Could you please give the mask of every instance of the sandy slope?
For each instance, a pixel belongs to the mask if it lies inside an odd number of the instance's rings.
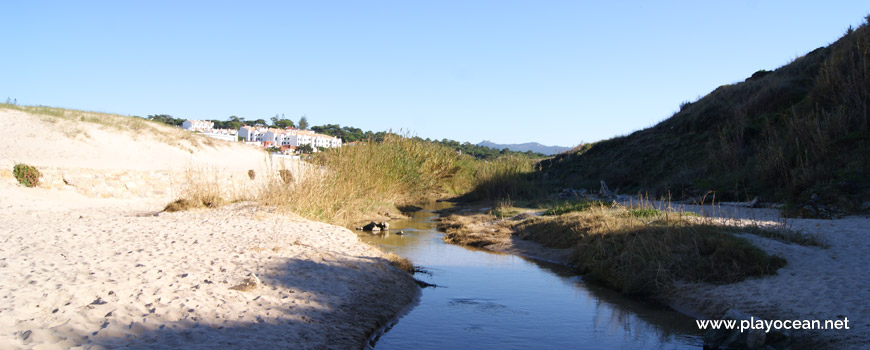
[[[266,164],[267,156],[264,152],[242,144],[197,137],[198,142],[208,142],[212,144],[193,145],[188,141],[173,136],[182,133],[180,129],[148,122],[141,131],[125,130],[96,123],[63,119],[50,116],[35,115],[16,110],[0,109],[0,129],[13,133],[14,137],[0,137],[0,166],[6,167],[11,161],[24,162],[37,166],[77,168],[147,170],[182,170],[189,167],[199,168],[210,167],[233,170],[259,169]],[[152,127],[158,129],[157,133],[150,131]]]
[[[177,171],[177,167],[206,166],[221,172],[244,172],[265,161],[263,152],[240,145],[221,144],[199,148],[167,144],[150,136],[114,137],[112,128],[94,127],[87,138],[66,136],[62,127],[83,127],[87,124],[64,121],[51,122],[42,117],[0,110],[0,126],[25,129],[15,141],[0,140],[0,170],[6,171],[0,182],[0,349],[114,348],[125,345],[137,348],[245,348],[340,349],[359,348],[374,329],[386,322],[413,299],[418,290],[409,275],[392,267],[378,250],[360,242],[355,234],[340,227],[275,214],[266,209],[242,203],[214,210],[156,214],[166,202],[167,194],[103,199],[76,190],[53,187],[24,188],[7,175],[14,161],[59,168],[61,172],[128,169],[145,172],[161,170]],[[253,273],[263,284],[249,291],[233,290]]]

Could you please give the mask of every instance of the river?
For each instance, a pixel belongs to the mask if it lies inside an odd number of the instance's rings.
[[[448,244],[441,241],[442,233],[435,229],[435,211],[452,205],[448,203],[433,203],[422,210],[410,214],[411,219],[391,222],[391,231],[380,234],[359,233],[363,240],[408,258],[429,273],[416,273],[415,278],[438,286],[423,289],[419,302],[379,337],[374,345],[375,349],[696,349],[704,343],[693,319],[663,306],[627,297],[606,288],[588,283],[565,266],[515,256]],[[401,229],[404,235],[396,234]]]

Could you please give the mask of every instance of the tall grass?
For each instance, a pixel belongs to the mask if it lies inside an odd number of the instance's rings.
[[[265,204],[281,206],[307,218],[345,225],[361,220],[373,214],[396,211],[395,206],[424,202],[467,187],[468,175],[475,162],[471,157],[459,155],[449,148],[433,143],[388,133],[383,142],[368,142],[325,151],[317,154],[310,162],[315,166],[303,178],[290,183],[275,179],[262,189],[259,199]]]
[[[483,161],[476,166],[468,182],[471,186],[470,190],[463,198],[470,200],[505,200],[529,198],[534,198],[542,194],[540,185],[535,182],[534,171],[535,160],[513,156],[507,156],[491,161]]]

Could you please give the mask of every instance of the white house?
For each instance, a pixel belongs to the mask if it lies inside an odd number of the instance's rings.
[[[268,128],[270,129],[246,126],[242,126],[238,131],[237,135],[243,138],[247,142],[258,142],[262,145],[267,145],[297,147],[304,145],[311,145],[315,150],[319,147],[328,148],[341,148],[342,142],[340,138],[325,135],[306,130],[299,130],[291,128],[285,129]]]
[[[182,128],[189,131],[194,131],[207,132],[214,128],[214,123],[210,121],[196,120],[187,120],[182,123]]]
[[[243,137],[246,142],[262,142],[263,135],[269,130],[261,127],[253,127],[245,125],[240,127],[236,135]]]
[[[290,145],[297,147],[303,145],[311,145],[315,150],[319,147],[328,148],[340,148],[342,143],[340,138],[315,133],[311,131],[301,130],[290,136]]]

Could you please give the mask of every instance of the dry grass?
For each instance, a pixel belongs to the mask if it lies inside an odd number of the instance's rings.
[[[409,259],[400,256],[391,252],[386,254],[386,258],[390,263],[393,266],[403,271],[413,274],[415,271],[415,267]]]
[[[395,206],[424,202],[448,194],[459,178],[458,173],[474,161],[469,158],[459,156],[444,146],[394,135],[388,135],[383,142],[371,142],[334,149],[319,153],[311,160],[312,165],[305,175],[288,183],[279,177],[270,180],[258,197],[262,203],[282,207],[306,218],[343,225],[349,225],[375,214],[400,215]]]
[[[475,246],[482,246],[504,241],[508,237],[534,241],[551,248],[572,249],[571,262],[586,277],[600,281],[625,293],[663,295],[671,290],[675,281],[722,283],[733,283],[749,277],[775,273],[778,268],[785,265],[785,259],[769,255],[732,233],[746,232],[745,228],[725,225],[693,215],[637,207],[611,206],[593,203],[580,210],[557,215],[524,217],[518,220],[499,219],[490,214],[454,215],[444,218],[439,226],[445,233],[444,240],[451,243]]]
[[[481,247],[500,242],[508,238],[512,235],[513,231],[512,223],[506,220],[500,220],[491,214],[476,214],[468,215],[454,214],[440,220],[438,225],[438,229],[446,233],[441,239],[448,243],[476,247]]]
[[[226,181],[227,176],[219,171],[214,169],[188,169],[182,182],[178,199],[166,205],[164,211],[171,212],[202,208],[217,208],[225,204],[254,199],[248,195],[250,187],[246,187],[230,182]]]
[[[0,108],[25,112],[42,117],[44,121],[54,124],[60,122],[68,122],[70,126],[63,129],[66,136],[72,138],[80,137],[91,138],[82,123],[92,124],[102,128],[108,128],[125,131],[130,131],[131,137],[136,138],[143,134],[153,137],[158,141],[177,147],[190,147],[198,149],[204,146],[214,147],[220,142],[226,142],[193,133],[157,122],[137,117],[125,116],[98,112],[74,110],[62,108],[43,106],[28,106],[8,104],[0,104]]]

